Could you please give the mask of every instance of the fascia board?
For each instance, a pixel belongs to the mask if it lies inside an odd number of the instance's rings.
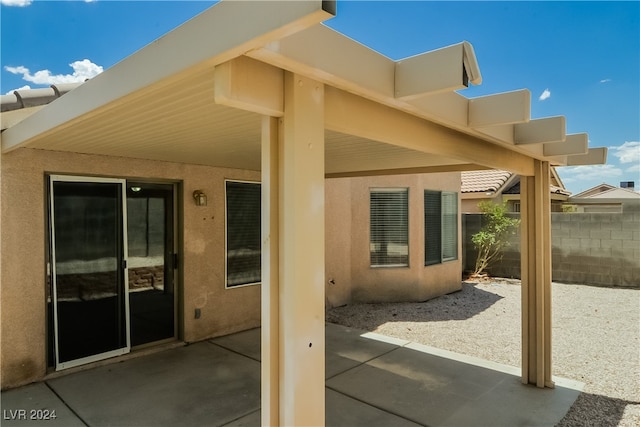
[[[520,180],[520,176],[517,174],[513,174],[496,190],[495,194],[498,195],[503,195],[503,193],[506,189],[511,187],[515,182]]]
[[[194,67],[209,67],[232,59],[247,51],[290,35],[334,16],[336,2],[323,0],[284,2],[256,1],[221,1],[185,23],[49,105],[44,109],[4,132],[2,150],[7,151],[17,148],[31,139],[144,88],[175,76]]]

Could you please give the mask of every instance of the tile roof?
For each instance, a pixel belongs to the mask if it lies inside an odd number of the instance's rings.
[[[483,170],[479,171],[469,171],[460,173],[462,182],[461,189],[461,193],[495,192],[504,185],[509,178],[513,175],[511,172],[500,170]]]
[[[83,82],[75,83],[56,84],[52,85],[48,88],[24,89],[16,90],[12,93],[0,96],[0,112],[11,111],[31,107],[45,105],[49,103],[82,84]]]

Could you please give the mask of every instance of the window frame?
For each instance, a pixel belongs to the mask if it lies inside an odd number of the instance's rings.
[[[234,289],[251,286],[261,285],[262,273],[260,264],[260,278],[256,281],[252,281],[247,283],[233,284],[229,284],[229,255],[228,257],[229,249],[229,214],[228,183],[259,185],[261,190],[261,182],[257,181],[236,179],[224,179],[224,201],[225,205],[224,216],[225,221],[224,232],[224,275],[225,289]],[[259,237],[261,242],[261,222],[260,220]],[[262,201],[260,197],[260,217],[262,213],[261,208]],[[262,247],[259,248],[261,260],[261,255]]]
[[[370,268],[406,268],[410,267],[410,232],[409,234],[410,226],[410,202],[410,189],[407,187],[371,187],[369,190],[369,264]],[[372,203],[372,193],[404,193],[406,205],[404,214],[407,216],[403,219],[406,223],[406,228],[404,231],[406,238],[406,246],[407,250],[406,257],[406,263],[392,263],[386,264],[378,263],[374,263],[373,254],[371,247],[374,244],[373,239],[373,226],[372,217],[374,213]]]
[[[459,193],[450,191],[438,191],[425,189],[423,193],[424,195],[423,203],[424,209],[424,266],[429,266],[441,264],[448,262],[459,260],[459,252],[460,248],[459,239],[459,217],[460,213],[459,206]],[[452,215],[446,212],[444,199],[451,196],[455,201],[454,208],[455,208],[453,232],[453,237],[455,248],[455,256],[445,256],[444,249],[446,240],[450,237],[450,233],[445,232],[446,227],[451,225],[449,220],[445,215]],[[438,213],[437,227],[438,229],[437,236],[435,237],[436,243],[431,243],[433,239],[429,235],[429,219],[427,202],[429,197],[433,201],[434,195],[437,195],[438,203],[437,209]],[[433,255],[433,247],[427,247],[431,244],[437,245],[439,256],[437,260],[433,257],[427,258],[430,254]]]

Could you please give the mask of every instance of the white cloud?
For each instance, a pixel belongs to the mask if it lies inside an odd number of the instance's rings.
[[[25,85],[19,88],[15,89],[14,89],[6,93],[6,95],[11,95],[15,92],[14,91],[24,90],[28,90],[32,88],[29,85]]]
[[[570,182],[580,182],[592,180],[599,182],[605,182],[607,178],[612,178],[621,176],[623,172],[621,168],[608,164],[603,165],[591,165],[568,167],[563,167],[562,170],[564,176],[562,178],[565,183]]]
[[[541,101],[543,101],[551,97],[551,93],[549,89],[547,89],[549,88],[545,89],[539,97],[538,99]]]
[[[612,155],[618,158],[621,164],[633,163],[636,165],[640,164],[640,142],[636,141],[630,141],[618,146],[609,147],[609,149],[612,153]]]
[[[631,167],[627,169],[626,168],[626,172],[632,173],[639,172],[640,172],[640,164],[638,164],[636,165]]]
[[[611,82],[612,80],[608,78],[600,80],[600,83],[604,84],[605,83]]]
[[[15,67],[5,66],[5,70],[13,74],[22,74],[23,79],[36,84],[45,85],[82,82],[99,74],[103,71],[103,67],[95,64],[87,59],[74,62],[68,65],[74,70],[72,74],[60,74],[54,75],[48,70],[40,70],[32,74],[29,69],[23,66],[19,66]]]
[[[16,6],[21,7],[28,6],[34,1],[32,0],[0,0],[0,4],[8,6]]]

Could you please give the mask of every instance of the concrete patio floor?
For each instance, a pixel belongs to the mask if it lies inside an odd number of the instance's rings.
[[[556,389],[539,389],[521,384],[518,369],[425,346],[327,323],[326,328],[326,424],[332,426],[553,426],[561,420],[580,393],[582,383],[556,378]],[[65,375],[1,393],[2,426],[255,426],[260,425],[260,329],[243,332]],[[47,414],[31,410],[55,410],[56,419],[46,421],[29,420],[30,416]]]

